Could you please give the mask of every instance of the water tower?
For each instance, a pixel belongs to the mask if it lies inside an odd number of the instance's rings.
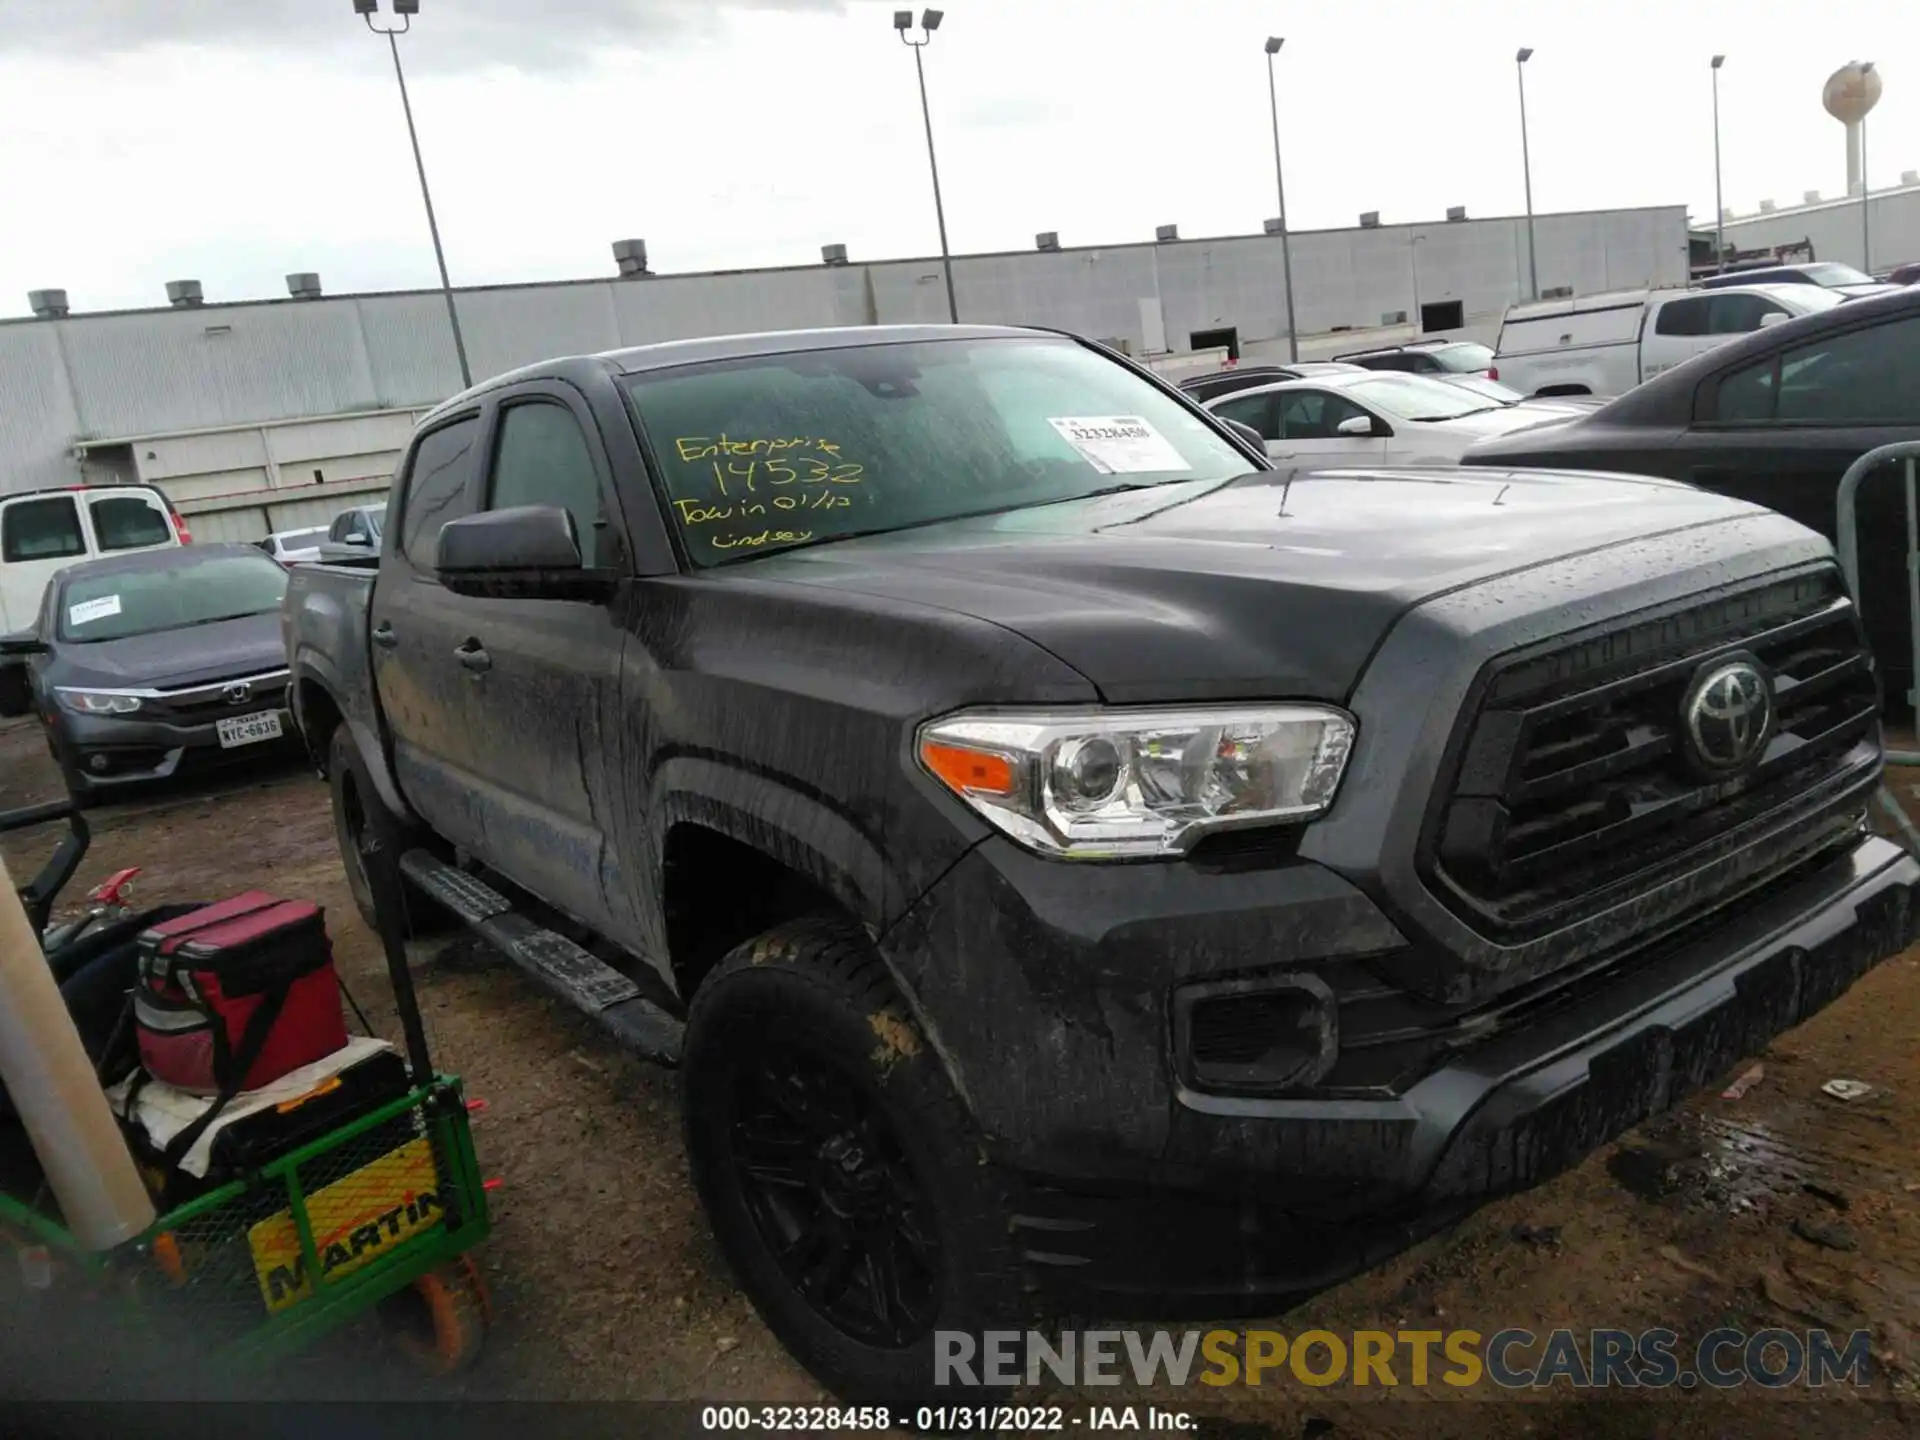
[[[1822,97],[1824,108],[1846,127],[1847,194],[1863,194],[1865,184],[1862,137],[1864,119],[1882,96],[1882,79],[1873,62],[1853,62],[1841,66],[1825,82]]]

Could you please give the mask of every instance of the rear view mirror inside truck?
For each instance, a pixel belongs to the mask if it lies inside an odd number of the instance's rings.
[[[438,537],[436,570],[443,585],[456,594],[496,598],[595,600],[605,598],[614,588],[616,572],[585,567],[571,514],[556,506],[527,506],[485,512],[447,523]]]

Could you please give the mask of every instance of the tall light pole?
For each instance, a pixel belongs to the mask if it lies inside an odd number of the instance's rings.
[[[1275,76],[1275,58],[1283,47],[1284,38],[1270,36],[1265,42],[1269,80],[1277,193],[1283,265],[1283,279],[1290,361],[1298,362],[1297,327],[1290,264],[1290,228],[1284,192],[1284,178],[1277,111],[1277,82]]]
[[[1866,113],[1862,113],[1859,128],[1862,232],[1863,242],[1863,258],[1862,271],[1871,274],[1870,188],[1867,155]],[[1861,73],[1863,80],[1874,70],[1874,61],[1861,63]]]
[[[1724,220],[1718,94],[1718,76],[1726,56],[1717,53],[1711,59],[1713,110],[1713,142],[1714,150],[1716,237],[1715,265],[1716,273],[1724,273],[1725,263]]]
[[[957,299],[941,194],[923,63],[921,53],[941,24],[943,12],[936,9],[924,9],[920,18],[921,38],[912,39],[913,17],[911,11],[901,10],[893,13],[893,25],[903,43],[913,49],[922,105],[939,231],[950,318],[953,323],[958,323]]]
[[[1523,47],[1516,52],[1516,68],[1518,77],[1521,131],[1523,151],[1523,172],[1525,187],[1530,287],[1530,297],[1537,300],[1539,296],[1533,206],[1531,194],[1530,155],[1527,127],[1524,76],[1524,66],[1534,53],[1531,48]]]
[[[408,32],[412,16],[418,13],[420,0],[393,0],[393,12],[400,24],[385,28],[374,23],[378,0],[353,0],[354,9],[373,33],[383,35],[388,39],[417,171],[464,389],[473,383],[415,127],[397,44],[397,36]]]

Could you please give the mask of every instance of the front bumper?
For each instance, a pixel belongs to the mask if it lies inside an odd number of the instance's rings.
[[[181,774],[286,755],[299,746],[291,715],[283,706],[268,705],[260,708],[280,716],[281,737],[232,747],[221,746],[217,721],[187,724],[156,718],[82,715],[60,709],[50,722],[54,748],[77,788],[90,794],[170,778]]]
[[[992,840],[970,854],[888,939],[887,955],[915,1000],[997,1157],[1031,1182],[1018,1220],[1030,1261],[1068,1288],[1115,1300],[1187,1296],[1212,1310],[1302,1293],[1344,1278],[1498,1194],[1534,1185],[1710,1082],[1833,1000],[1874,964],[1911,943],[1920,865],[1891,842],[1863,838],[1780,881],[1703,933],[1619,964],[1619,971],[1486,1034],[1386,1098],[1255,1098],[1194,1093],[1174,1075],[1167,999],[1172,985],[1274,965],[1356,966],[1406,943],[1365,897],[1330,872],[1298,861],[1249,872],[1198,873],[1192,866],[1076,867],[1037,861]]]

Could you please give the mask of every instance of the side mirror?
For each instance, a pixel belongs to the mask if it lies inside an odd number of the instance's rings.
[[[1773,311],[1763,314],[1760,320],[1760,328],[1765,329],[1784,322],[1792,317],[1783,312],[1777,311]]]
[[[447,523],[438,536],[435,569],[444,587],[456,594],[473,597],[596,601],[612,595],[617,581],[616,572],[584,566],[572,515],[560,506],[525,506],[480,513]]]
[[[0,635],[0,660],[12,659],[21,660],[49,653],[49,648],[35,632],[24,631]]]
[[[1371,438],[1375,433],[1375,424],[1371,416],[1353,416],[1339,422],[1336,427],[1336,433],[1342,437]]]
[[[1214,417],[1250,446],[1264,454],[1266,450],[1266,441],[1257,430],[1245,423],[1223,417],[1218,416]]]

